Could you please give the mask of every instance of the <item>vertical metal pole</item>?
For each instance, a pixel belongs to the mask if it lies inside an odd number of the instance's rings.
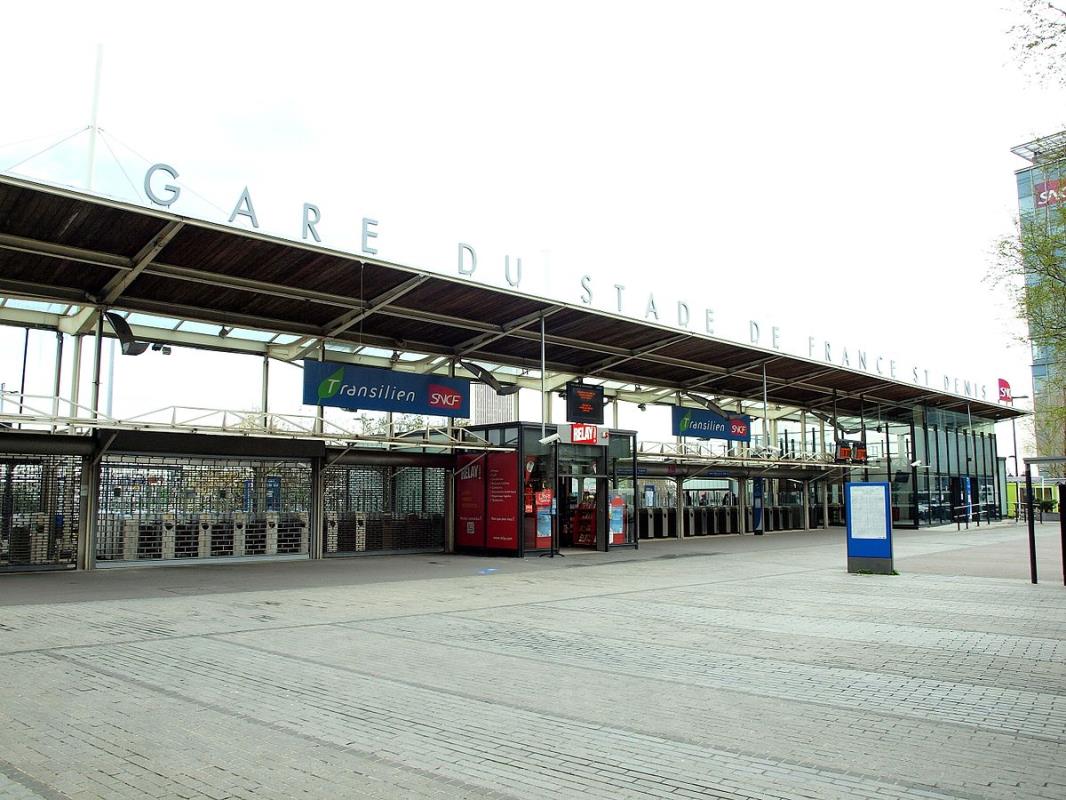
[[[1031,471],[1031,466],[1027,461],[1025,467],[1027,522],[1030,566],[1031,582],[1034,584],[1038,583],[1035,539],[1035,535],[1033,507],[1033,489]]]
[[[27,327],[25,331],[24,342],[19,398],[18,414],[21,416],[23,412],[25,391],[28,350],[29,328]],[[19,422],[18,427],[21,429],[23,423]]]
[[[1063,583],[1066,587],[1066,483],[1060,483],[1058,487],[1059,491],[1058,504],[1060,523],[1060,549],[1063,571]]]
[[[685,512],[684,493],[684,477],[676,477],[676,491],[677,495],[675,504],[676,508],[676,535],[679,542],[683,540],[684,536],[684,517]]]
[[[765,362],[762,366],[763,390],[763,418],[762,422],[763,440],[763,447],[766,448],[770,447],[768,436],[768,404],[767,381]]]
[[[316,417],[314,425],[314,433],[317,435],[322,435],[324,427],[324,405],[318,404],[316,411]],[[325,361],[325,344],[324,342],[320,348],[319,348],[318,359],[321,362]]]
[[[807,452],[807,444],[806,440],[807,430],[807,416],[805,411],[801,411],[800,416],[801,433],[800,438],[800,450],[801,458],[806,456]]]
[[[612,419],[613,425],[611,426],[615,429],[619,429],[619,400],[617,395],[613,398],[612,405]]]
[[[98,43],[97,47],[94,85],[90,129],[89,159],[87,168],[86,187],[89,191],[93,191],[94,185],[95,157],[98,128],[97,123],[102,64],[102,45]]]
[[[82,335],[75,335],[74,339],[74,343],[72,371],[72,381],[69,408],[69,414],[72,418],[76,418],[80,416],[80,410],[79,406],[81,374]]]
[[[827,473],[822,483],[822,505],[823,521],[822,528],[828,531],[829,525],[828,519],[829,515],[829,474]]]
[[[803,530],[806,531],[810,530],[809,501],[809,492],[810,484],[808,480],[802,480],[802,504],[803,526]]]
[[[57,426],[55,421],[59,414],[59,407],[61,387],[62,364],[63,348],[63,335],[61,331],[57,331],[56,357],[55,358],[53,402],[52,409],[53,422],[51,428],[51,432],[55,434]]]
[[[105,416],[111,418],[113,415],[113,393],[114,379],[115,357],[115,348],[116,340],[113,338],[109,340],[108,367],[107,393],[106,397]]]
[[[94,345],[93,379],[92,384],[91,413],[93,420],[98,419],[99,415],[100,375],[101,367],[103,324],[103,313],[98,311]]]
[[[261,390],[261,394],[262,424],[265,432],[269,427],[269,414],[268,410],[269,388],[269,355],[264,354],[262,367]]]
[[[542,433],[541,438],[545,438],[546,434],[547,399],[545,389],[546,354],[545,331],[545,318],[542,314],[540,322],[541,344],[541,374],[542,414]]]

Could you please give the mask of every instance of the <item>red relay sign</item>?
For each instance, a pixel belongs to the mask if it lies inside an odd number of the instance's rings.
[[[594,445],[598,443],[598,429],[596,425],[578,424],[573,424],[571,427],[571,441],[575,444],[590,444]]]

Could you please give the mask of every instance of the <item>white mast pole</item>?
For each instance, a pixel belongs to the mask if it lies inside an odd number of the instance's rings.
[[[99,99],[102,65],[102,45],[98,43],[97,48],[94,86],[90,130],[90,137],[88,167],[86,183],[86,188],[92,192],[94,181],[96,141],[98,132],[97,121]]]

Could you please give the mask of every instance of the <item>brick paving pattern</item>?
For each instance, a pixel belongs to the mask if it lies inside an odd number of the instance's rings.
[[[1017,554],[1024,528],[1005,526],[966,531],[897,532],[898,577],[846,575],[839,532],[655,542],[633,552],[522,561],[416,556],[313,564],[149,569],[119,574],[0,576],[0,796],[3,800],[153,798],[713,798],[918,799],[1066,798],[1066,587],[1050,583],[1033,586],[997,565],[959,576],[943,566]],[[1040,530],[1045,581],[1058,581],[1054,530]],[[106,597],[120,583],[125,597]],[[499,572],[478,574],[489,562]]]

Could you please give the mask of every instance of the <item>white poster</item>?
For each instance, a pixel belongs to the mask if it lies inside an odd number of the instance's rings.
[[[887,538],[888,524],[886,513],[886,496],[887,488],[883,486],[872,486],[850,485],[850,513],[851,533],[852,539],[878,539],[883,540]]]

